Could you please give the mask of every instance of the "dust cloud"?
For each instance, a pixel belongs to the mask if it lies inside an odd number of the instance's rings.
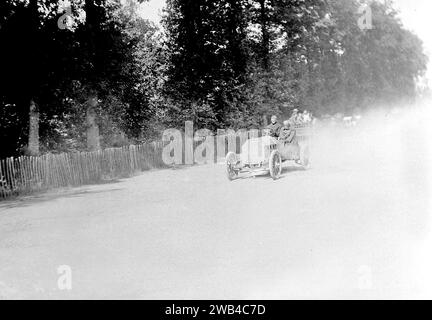
[[[287,166],[280,179],[274,181],[269,176],[251,177],[228,181],[225,166],[212,164],[171,170],[154,170],[116,183],[75,188],[64,193],[52,193],[5,204],[0,209],[0,298],[75,298],[209,299],[366,298],[432,298],[431,175],[431,114],[429,103],[417,107],[375,110],[362,115],[356,126],[318,121],[312,141],[312,167],[306,171]],[[56,286],[58,265],[70,265],[74,273],[73,291],[60,291]]]
[[[335,176],[342,172],[351,189],[347,194],[355,194],[354,198],[347,197],[344,201],[351,201],[357,207],[364,204],[365,215],[371,218],[358,227],[369,231],[374,230],[383,233],[385,243],[377,239],[376,246],[383,252],[388,252],[386,247],[393,247],[393,255],[401,254],[405,257],[393,265],[395,274],[390,277],[394,283],[399,283],[401,290],[407,292],[409,287],[414,289],[418,297],[432,297],[432,237],[431,233],[432,165],[432,102],[426,101],[415,106],[388,109],[384,108],[372,110],[364,114],[355,126],[348,127],[341,123],[319,122],[316,127],[313,146],[313,159],[315,169],[328,170],[326,174]],[[391,269],[392,262],[377,263],[377,268],[384,273]],[[401,297],[396,292],[381,293],[388,297]],[[332,189],[331,182],[333,178],[329,178],[329,186],[323,186]],[[372,297],[381,297],[377,293]]]

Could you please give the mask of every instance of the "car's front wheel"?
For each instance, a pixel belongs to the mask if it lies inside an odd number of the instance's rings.
[[[237,163],[237,157],[235,153],[234,152],[230,152],[226,155],[225,164],[226,164],[227,176],[230,181],[235,179],[237,175],[237,170],[236,172],[235,167]]]

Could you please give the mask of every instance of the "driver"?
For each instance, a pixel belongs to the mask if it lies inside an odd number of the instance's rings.
[[[301,122],[300,119],[301,121],[300,113],[299,115],[299,111],[296,107],[293,111],[291,116],[289,120],[294,124],[297,124]]]
[[[277,120],[277,116],[275,115],[274,114],[271,118],[271,124],[270,124],[265,128],[267,129],[271,132],[268,134],[272,137],[277,138],[279,137],[280,131],[282,126],[280,124]]]

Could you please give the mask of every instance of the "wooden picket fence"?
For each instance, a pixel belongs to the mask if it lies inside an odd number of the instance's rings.
[[[24,156],[0,160],[0,200],[20,195],[57,188],[78,186],[129,177],[139,172],[153,168],[165,168],[162,158],[163,142],[154,142],[140,145],[134,145],[118,148],[112,148],[91,152],[79,152],[55,154],[47,154],[40,156]]]

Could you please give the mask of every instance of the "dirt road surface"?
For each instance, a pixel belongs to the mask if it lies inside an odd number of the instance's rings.
[[[268,177],[245,177],[229,183],[223,165],[208,165],[146,172],[138,176],[113,183],[52,192],[0,203],[0,298],[76,299],[80,298],[195,299],[384,298],[432,298],[432,253],[430,187],[431,176],[430,119],[416,116],[402,120],[385,115],[355,128],[317,128],[313,147],[313,166],[308,172],[287,167],[281,179],[274,181]],[[71,291],[58,284],[63,274],[59,266],[69,266],[71,273]]]

